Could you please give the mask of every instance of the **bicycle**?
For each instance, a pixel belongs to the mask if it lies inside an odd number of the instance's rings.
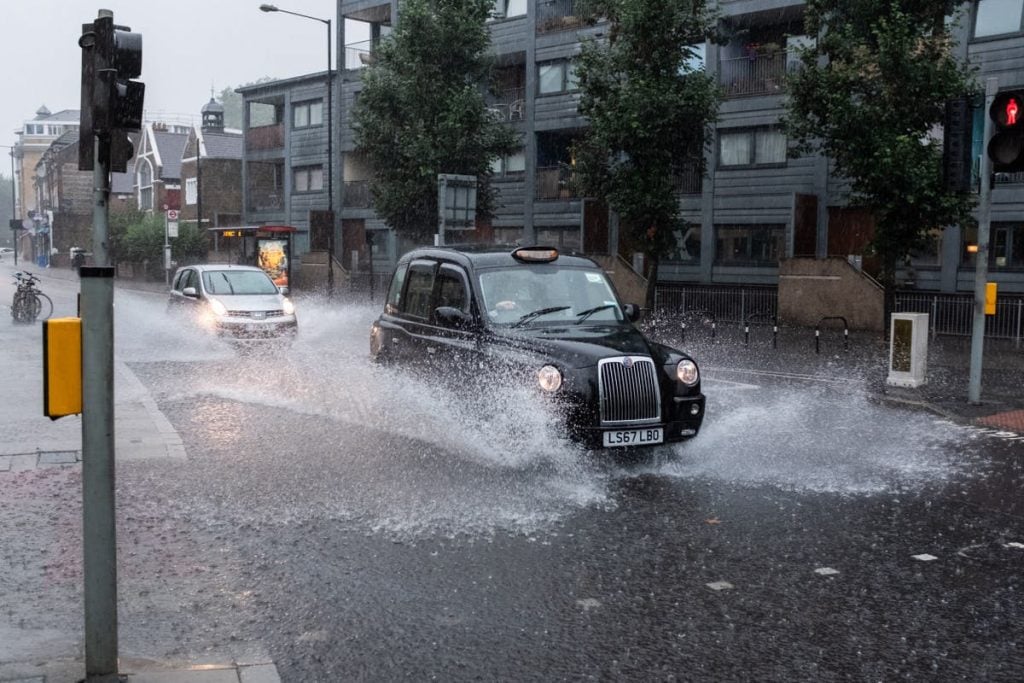
[[[11,310],[14,321],[22,323],[32,323],[41,317],[44,321],[49,318],[53,310],[52,300],[45,294],[38,289],[37,284],[40,281],[38,277],[27,272],[18,272],[14,275],[17,286],[14,296]]]

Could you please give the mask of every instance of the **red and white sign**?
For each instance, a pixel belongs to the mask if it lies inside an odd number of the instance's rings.
[[[166,213],[168,221],[177,221],[179,217],[179,210],[168,209]]]

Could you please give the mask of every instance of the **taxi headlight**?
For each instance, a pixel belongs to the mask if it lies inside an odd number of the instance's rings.
[[[285,315],[293,315],[295,312],[295,308],[293,304],[289,298],[284,298],[282,307]]]
[[[699,380],[699,372],[697,366],[692,360],[684,359],[678,363],[676,370],[677,379],[682,383],[689,386],[696,384]]]
[[[211,311],[218,317],[223,316],[227,314],[227,310],[225,306],[218,300],[214,299],[210,299],[209,303]]]
[[[538,372],[537,377],[540,388],[547,392],[552,393],[558,390],[562,384],[562,374],[556,367],[549,365],[544,365]]]

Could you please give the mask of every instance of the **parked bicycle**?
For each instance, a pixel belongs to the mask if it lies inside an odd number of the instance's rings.
[[[53,310],[52,300],[45,294],[38,289],[37,284],[40,278],[28,272],[18,272],[14,275],[17,287],[14,296],[11,310],[14,321],[22,323],[31,323],[40,318],[44,320],[49,318]]]

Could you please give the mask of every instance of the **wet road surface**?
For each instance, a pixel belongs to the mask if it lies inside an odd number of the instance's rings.
[[[555,420],[524,391],[465,394],[435,378],[367,363],[369,307],[300,305],[300,339],[288,352],[242,355],[166,320],[160,296],[118,291],[118,350],[185,441],[188,460],[121,464],[118,471],[123,653],[194,660],[269,655],[286,681],[389,680],[1019,680],[1024,661],[1021,570],[1024,566],[1023,442],[873,402],[859,376],[798,377],[717,366],[706,373],[707,421],[698,439],[633,461],[585,453],[560,438]],[[71,468],[18,474],[3,499],[26,529],[22,566],[2,597],[27,596],[9,611],[61,631],[80,618],[78,471]]]

